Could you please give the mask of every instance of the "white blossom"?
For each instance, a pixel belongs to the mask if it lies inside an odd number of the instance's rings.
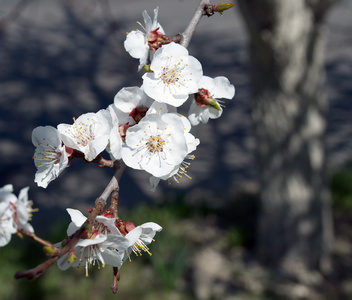
[[[150,66],[151,72],[145,73],[143,76],[143,89],[148,96],[159,102],[166,103],[173,106],[178,107],[184,103],[188,99],[188,95],[198,92],[199,85],[198,85],[203,73],[201,64],[197,59],[189,55],[186,48],[178,44],[170,43],[157,50]]]
[[[65,270],[71,267],[79,267],[84,266],[86,270],[86,276],[88,276],[88,269],[96,264],[103,267],[107,264],[116,267],[120,268],[123,262],[122,259],[129,243],[122,235],[115,225],[115,219],[102,216],[97,216],[91,230],[87,234],[86,238],[79,240],[74,249],[76,258],[71,264],[69,261],[69,253],[67,253],[58,259],[57,265],[61,270]],[[70,236],[76,232],[83,224],[87,219],[80,211],[72,209],[67,209],[72,221],[67,230],[67,235]],[[61,246],[59,244],[55,246]]]
[[[130,254],[133,252],[136,256],[142,255],[142,251],[147,252],[150,256],[151,254],[147,245],[151,243],[156,233],[162,230],[161,226],[153,222],[147,222],[130,230],[125,237],[128,241],[128,247],[125,252],[123,260],[130,259]]]
[[[154,191],[161,180],[166,180],[172,177],[178,184],[180,178],[185,177],[191,178],[187,173],[187,169],[191,164],[186,160],[192,160],[195,158],[194,155],[189,154],[194,151],[199,144],[200,143],[199,139],[195,138],[190,132],[191,126],[190,122],[182,115],[178,115],[183,124],[184,134],[186,141],[187,148],[187,152],[182,162],[174,166],[174,167],[169,173],[158,177],[152,176],[148,179],[152,188],[152,191]],[[171,107],[169,108],[166,104],[162,103],[154,102],[146,114],[158,114],[163,115],[170,112],[176,112],[176,108]]]
[[[148,63],[148,58],[152,52],[151,51],[151,47],[154,51],[158,46],[158,38],[163,39],[164,31],[160,24],[159,24],[157,20],[158,12],[159,8],[157,7],[154,11],[154,19],[152,20],[147,12],[143,11],[142,16],[143,14],[145,26],[138,22],[141,27],[142,27],[144,32],[137,30],[132,31],[126,35],[126,39],[124,43],[125,50],[134,58],[139,59],[139,63],[138,70],[142,69],[143,66]]]
[[[126,139],[122,149],[122,158],[126,165],[132,168],[146,171],[156,177],[161,177],[170,173],[178,165],[182,162],[187,154],[187,140],[186,136],[189,132],[185,130],[185,127],[180,115],[173,113],[166,113],[162,115],[156,113],[146,115],[137,125],[129,128],[126,133]]]
[[[17,233],[17,226],[15,220],[15,212],[13,207],[11,203],[16,202],[17,198],[13,193],[13,187],[10,183],[1,188],[0,189],[0,247],[7,245],[10,242],[12,234]]]
[[[222,101],[218,98],[232,99],[235,94],[235,88],[229,81],[226,77],[220,76],[213,79],[207,76],[203,76],[199,84],[199,88],[198,93],[195,93],[189,111],[188,117],[192,125],[195,126],[201,122],[203,123],[207,123],[209,119],[214,119],[219,118],[222,114],[223,110],[221,106]]]
[[[23,229],[32,233],[34,233],[34,230],[32,226],[29,222],[32,218],[32,212],[35,212],[39,210],[37,209],[32,209],[33,201],[29,200],[28,197],[28,193],[29,187],[26,187],[22,189],[21,190],[17,199],[12,202],[14,205],[16,213],[16,219],[18,227]]]
[[[65,124],[59,124],[58,127],[62,139],[65,145],[69,147],[83,152],[87,161],[91,161],[97,157],[108,145],[110,133],[112,128],[112,122],[110,114],[107,110],[101,110],[96,113],[87,113],[82,115],[75,120],[73,125]]]
[[[37,185],[41,187],[46,188],[50,182],[57,178],[62,171],[67,167],[68,163],[68,159],[66,151],[66,147],[62,143],[60,135],[57,129],[51,126],[41,126],[34,129],[32,133],[32,142],[34,146],[36,146],[35,152],[33,157],[35,165],[37,169],[35,176],[35,181]]]

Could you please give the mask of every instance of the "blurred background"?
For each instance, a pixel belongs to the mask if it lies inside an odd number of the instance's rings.
[[[147,173],[127,169],[121,181],[120,216],[127,221],[133,221],[136,225],[148,221],[157,222],[164,228],[151,247],[152,256],[134,257],[122,267],[118,296],[124,299],[250,299],[352,299],[351,259],[352,155],[352,105],[349,99],[352,93],[351,21],[352,3],[347,0],[341,0],[326,11],[327,43],[319,47],[326,52],[323,68],[326,72],[326,79],[322,91],[328,102],[326,117],[326,186],[330,188],[333,212],[334,240],[330,239],[330,271],[322,273],[319,266],[306,266],[303,273],[288,276],[279,266],[257,256],[258,227],[263,201],[263,172],[255,157],[260,147],[257,141],[257,128],[252,121],[253,100],[259,97],[251,83],[253,62],[249,45],[253,43],[255,26],[265,26],[249,22],[248,11],[241,3],[223,14],[202,19],[188,49],[203,65],[204,74],[212,77],[225,76],[236,86],[235,99],[227,101],[222,118],[192,128],[192,133],[201,140],[189,171],[192,180],[184,179],[178,184],[161,183],[153,194],[150,190]],[[152,17],[154,8],[159,7],[159,21],[169,37],[182,32],[194,13],[198,0],[175,0],[171,1],[139,0],[122,1],[118,0],[74,0],[68,1],[36,0],[28,1],[0,0],[0,156],[0,186],[13,183],[16,195],[22,187],[30,186],[29,195],[41,212],[34,215],[32,223],[38,235],[56,242],[64,239],[69,217],[64,208],[70,207],[85,211],[92,206],[113,174],[110,170],[76,161],[45,189],[37,187],[34,181],[35,168],[32,158],[34,147],[31,142],[31,132],[35,127],[49,125],[56,127],[60,123],[72,123],[72,118],[87,112],[95,112],[112,104],[115,94],[124,86],[141,86],[141,73],[137,73],[138,61],[128,55],[122,46],[127,32],[140,28],[136,21],[143,21],[142,11],[147,10]],[[84,270],[68,270],[62,273],[53,265],[42,278],[33,282],[15,281],[12,276],[18,269],[32,268],[45,258],[39,246],[29,241],[13,237],[11,244],[0,249],[0,299],[109,299],[114,297],[109,288],[112,281],[111,270],[91,270],[89,279],[84,277]],[[269,32],[280,22],[273,17],[272,25],[264,28]],[[251,0],[249,4],[259,12],[257,1]],[[273,233],[274,238],[281,240],[285,236]],[[293,30],[288,26],[287,35]]]

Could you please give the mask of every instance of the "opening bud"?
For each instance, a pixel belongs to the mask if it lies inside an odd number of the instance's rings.
[[[219,12],[221,16],[223,12],[224,11],[234,6],[236,4],[234,3],[220,3],[217,5],[213,5],[213,11],[218,12]]]
[[[150,64],[145,64],[143,67],[143,69],[147,72],[152,72],[150,68]]]
[[[51,256],[53,256],[56,252],[56,248],[53,246],[44,246],[43,249],[46,255]]]
[[[207,89],[201,88],[198,91],[198,93],[194,94],[194,96],[196,103],[202,107],[207,106],[213,107],[214,108],[220,111],[221,110],[220,106]]]
[[[68,255],[68,261],[71,265],[77,258],[75,254],[74,250],[71,250]]]

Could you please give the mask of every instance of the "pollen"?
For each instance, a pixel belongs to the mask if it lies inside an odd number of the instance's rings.
[[[77,122],[75,118],[73,118],[74,122],[74,124],[70,126],[68,131],[65,132],[70,136],[75,139],[78,145],[86,146],[91,141],[95,139],[95,136],[93,131],[92,130],[92,125],[95,125],[94,119],[87,118],[87,119],[90,123],[87,124],[81,121]]]
[[[181,76],[181,70],[178,65],[176,65],[172,68],[166,68],[168,67],[163,68],[160,77],[164,84],[168,85],[167,86],[171,84],[175,84],[179,79]]]
[[[147,148],[150,151],[148,152],[154,153],[159,152],[163,152],[163,147],[165,143],[165,141],[159,136],[161,135],[157,135],[155,136],[151,136],[146,144]]]

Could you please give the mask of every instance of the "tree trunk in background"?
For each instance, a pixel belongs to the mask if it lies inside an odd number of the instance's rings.
[[[252,116],[256,141],[256,148],[260,171],[261,189],[260,195],[261,205],[258,234],[258,260],[285,273],[298,274],[306,270],[327,270],[330,265],[329,255],[332,241],[332,227],[328,188],[326,180],[325,137],[327,105],[325,82],[324,57],[326,34],[325,16],[333,1],[327,0],[293,0],[240,0],[240,8],[249,31],[252,90]]]

